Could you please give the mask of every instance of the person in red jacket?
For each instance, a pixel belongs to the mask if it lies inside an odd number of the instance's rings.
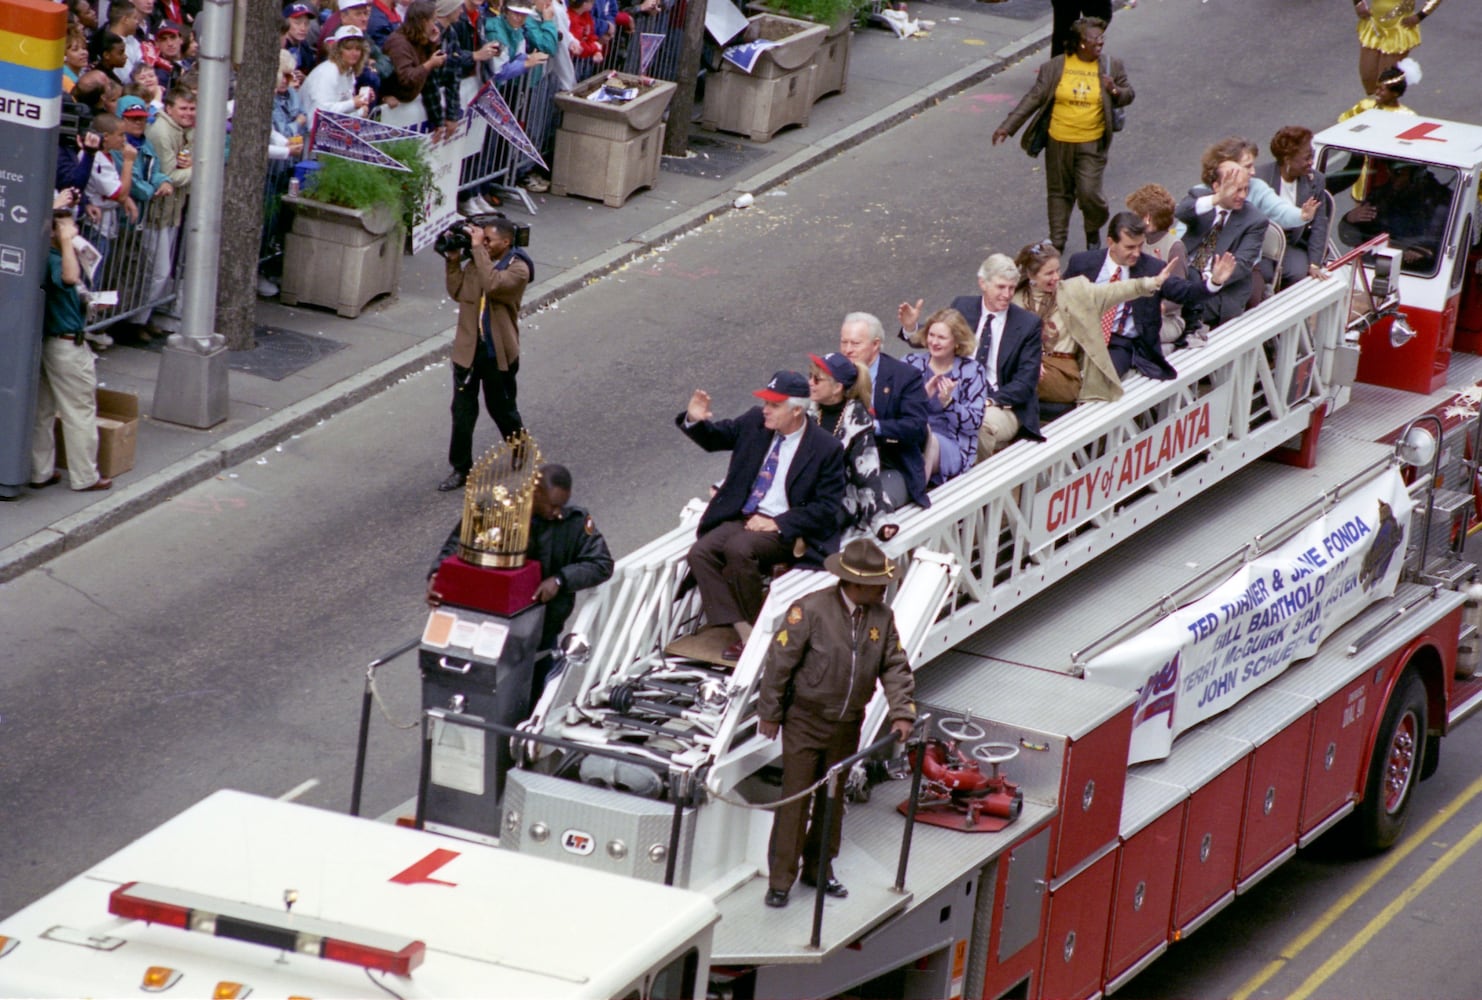
[[[568,5],[571,36],[570,48],[573,59],[588,59],[601,60],[603,56],[603,45],[597,33],[593,12],[594,0],[573,0]]]

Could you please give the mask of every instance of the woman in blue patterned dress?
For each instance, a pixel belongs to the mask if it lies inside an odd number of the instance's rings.
[[[947,308],[936,312],[924,323],[926,353],[908,355],[904,360],[922,373],[928,398],[929,437],[924,455],[929,485],[937,485],[962,473],[972,466],[976,456],[978,433],[983,420],[987,396],[987,379],[982,366],[972,358],[974,334],[962,315],[955,309]]]

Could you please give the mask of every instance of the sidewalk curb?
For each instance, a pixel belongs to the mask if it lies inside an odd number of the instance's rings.
[[[77,512],[68,515],[0,551],[0,583],[11,580],[83,544],[201,482],[386,389],[407,376],[446,359],[451,327],[265,418]],[[678,237],[734,209],[733,198],[743,192],[760,195],[1005,69],[1048,41],[1051,26],[1045,24],[979,61],[923,87],[901,99],[806,146],[724,195],[714,197],[568,269],[560,278],[532,285],[521,311],[525,318]]]

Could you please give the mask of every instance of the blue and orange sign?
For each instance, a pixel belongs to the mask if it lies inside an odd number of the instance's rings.
[[[66,5],[44,0],[0,0],[0,121],[38,128],[51,128],[58,124],[61,102],[61,78],[67,21]]]

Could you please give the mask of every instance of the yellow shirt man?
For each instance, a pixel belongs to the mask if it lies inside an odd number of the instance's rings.
[[[1065,58],[1064,69],[1055,93],[1049,132],[1050,138],[1063,143],[1072,144],[1099,141],[1105,132],[1099,62],[1087,61],[1068,53]]]

